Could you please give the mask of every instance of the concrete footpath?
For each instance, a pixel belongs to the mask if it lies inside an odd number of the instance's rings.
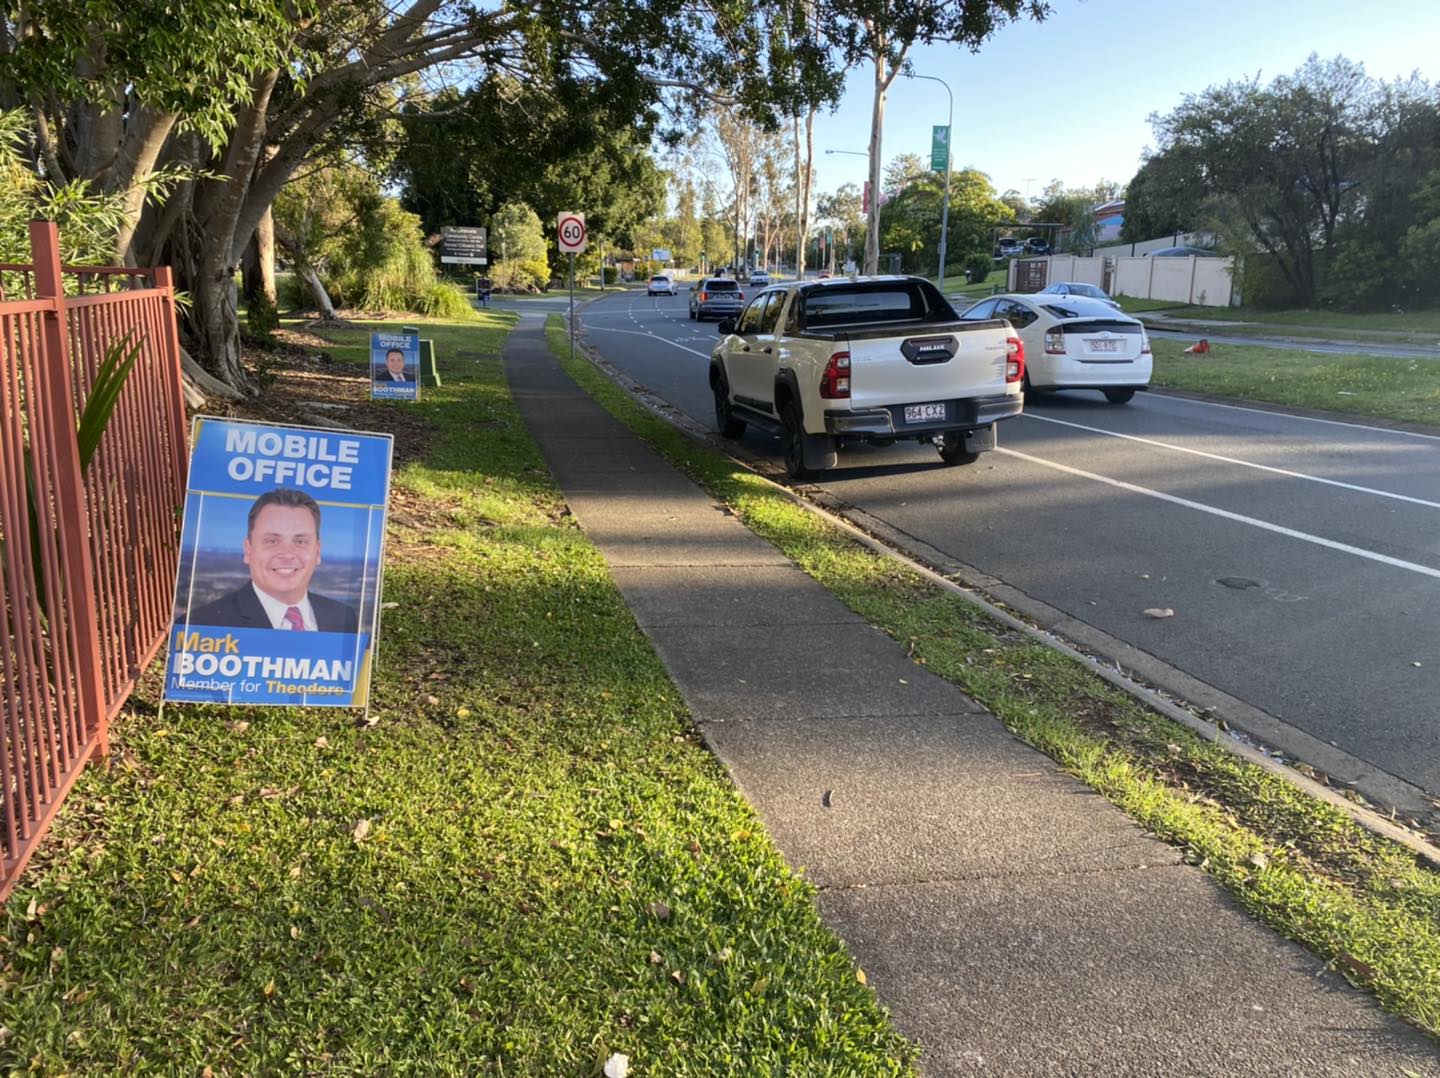
[[[1435,1042],[1388,1015],[1308,953],[1248,918],[1207,877],[1011,733],[965,694],[911,662],[897,643],[867,624],[612,418],[571,380],[548,351],[539,317],[526,315],[508,340],[503,361],[515,399],[580,525],[606,558],[624,596],[684,697],[708,745],[721,758],[791,864],[805,867],[826,922],[845,941],[902,1033],[923,1042],[922,1071],[929,1075],[1438,1075]]]

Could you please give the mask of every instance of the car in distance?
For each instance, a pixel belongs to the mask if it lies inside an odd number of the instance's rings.
[[[658,274],[651,277],[647,285],[647,296],[662,295],[660,294],[673,296],[677,294],[675,282],[668,274]]]
[[[1041,237],[1028,237],[1024,243],[1025,252],[1034,255],[1048,255],[1051,250],[1049,241]]]
[[[738,438],[749,425],[781,435],[786,472],[796,479],[835,466],[839,446],[857,443],[887,446],[902,439],[935,445],[945,465],[971,464],[996,444],[996,423],[1021,413],[1024,358],[1021,341],[1004,322],[968,323],[959,320],[952,305],[927,279],[902,275],[787,282],[759,292],[736,318],[720,322],[721,339],[712,352],[709,377],[718,429],[725,437]]]
[[[1145,254],[1150,257],[1187,257],[1191,256],[1208,257],[1221,257],[1218,251],[1192,246],[1183,245],[1163,248],[1151,251]]]
[[[768,273],[763,270],[754,270],[749,277],[748,284],[753,287],[768,287],[771,283],[771,279]]]
[[[1004,295],[983,299],[961,313],[961,320],[983,322],[999,319],[1008,322],[1023,343],[1025,359],[1024,383],[1026,391],[1072,389],[1100,390],[1111,404],[1125,404],[1140,390],[1148,388],[1152,373],[1152,351],[1143,324],[1104,302],[1083,296],[1035,295]]]
[[[1036,295],[1079,296],[1097,300],[1108,304],[1112,307],[1119,309],[1121,305],[1096,285],[1078,282],[1054,282],[1043,289]]]
[[[998,256],[1003,257],[1019,256],[1025,253],[1025,248],[1023,242],[1017,238],[1007,237],[998,240]]]
[[[689,293],[689,315],[692,320],[703,321],[709,318],[722,318],[738,315],[744,302],[744,294],[735,280],[721,277],[707,277],[697,281]]]

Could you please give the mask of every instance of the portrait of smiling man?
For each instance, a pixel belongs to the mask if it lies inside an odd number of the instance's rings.
[[[250,577],[249,583],[190,613],[189,624],[221,627],[352,633],[358,632],[358,615],[351,606],[309,591],[310,582],[321,560],[321,510],[314,498],[298,489],[277,488],[258,497],[249,511],[243,554]]]
[[[406,382],[411,382],[415,380],[412,374],[406,368],[404,351],[393,348],[387,351],[384,366],[376,369],[376,378],[381,381]]]

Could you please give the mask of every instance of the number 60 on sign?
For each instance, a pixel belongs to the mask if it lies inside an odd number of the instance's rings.
[[[565,212],[558,215],[557,223],[559,247],[560,253],[583,253],[587,246],[587,232],[583,213]]]

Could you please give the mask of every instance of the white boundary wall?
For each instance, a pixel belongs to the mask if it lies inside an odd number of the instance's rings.
[[[1103,288],[1105,263],[1112,263],[1111,294],[1135,298],[1171,301],[1179,304],[1224,307],[1231,304],[1234,259],[1195,256],[1179,257],[1081,257],[1058,255],[1026,262],[1043,261],[1047,263],[1046,283],[1065,282],[1089,283]],[[1007,283],[1011,291],[1017,287],[1019,260],[1012,260]]]

